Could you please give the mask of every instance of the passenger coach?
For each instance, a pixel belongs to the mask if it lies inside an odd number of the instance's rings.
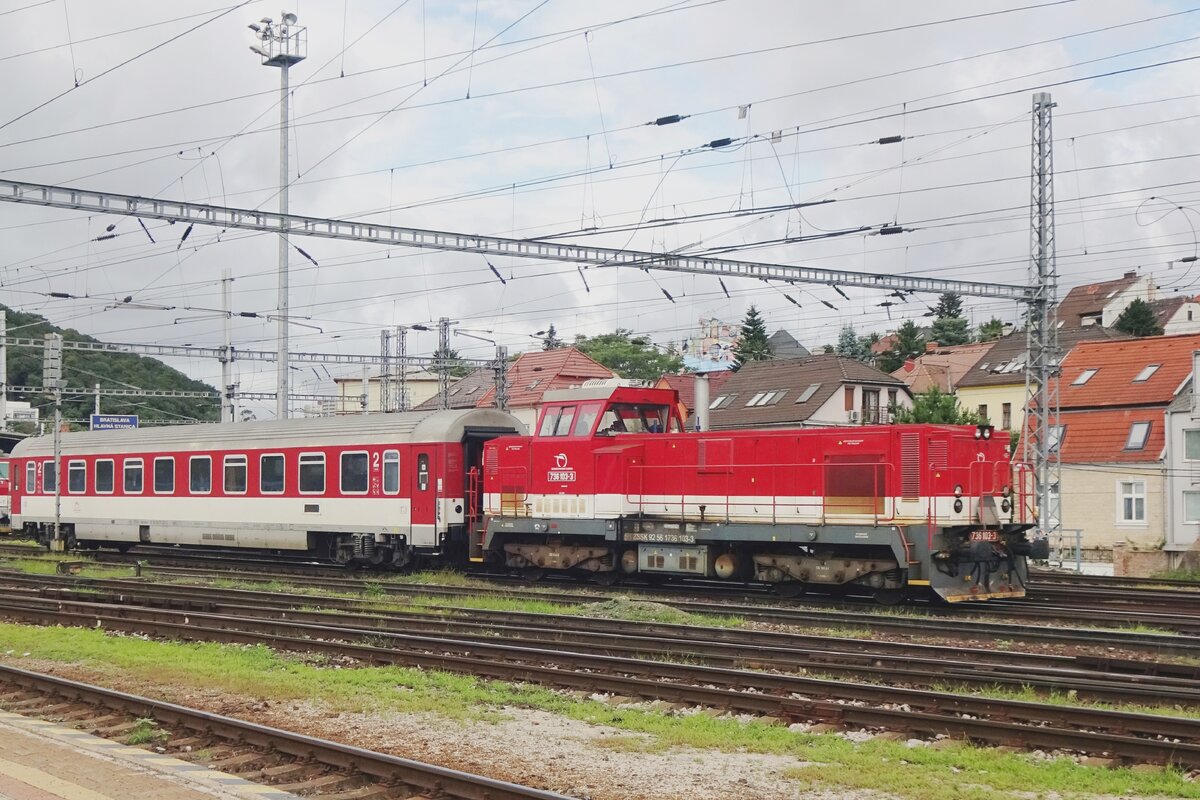
[[[67,477],[61,489],[61,516],[68,545],[131,547],[141,542],[305,552],[339,561],[402,566],[421,556],[446,556],[465,551],[467,527],[479,513],[470,482],[478,475],[484,442],[499,435],[524,433],[524,426],[508,413],[487,408],[394,414],[62,434],[60,464]],[[55,516],[55,471],[52,436],[43,436],[19,442],[12,453],[14,526],[47,541]]]

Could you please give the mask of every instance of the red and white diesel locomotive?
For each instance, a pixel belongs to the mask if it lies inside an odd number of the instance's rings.
[[[1006,443],[986,428],[929,425],[685,433],[674,390],[600,388],[550,392],[532,437],[517,419],[500,410],[476,409],[62,435],[61,517],[68,540],[85,547],[162,543],[304,552],[341,562],[377,565],[500,563],[535,580],[554,570],[610,583],[630,575],[646,578],[696,577],[769,582],[785,593],[856,586],[872,590],[881,602],[895,602],[910,587],[926,585],[950,601],[1023,596],[1029,556],[1043,556],[1025,534],[1033,525],[1029,471],[1009,460]],[[22,441],[12,452],[14,525],[45,539],[54,520],[55,471],[50,436]]]

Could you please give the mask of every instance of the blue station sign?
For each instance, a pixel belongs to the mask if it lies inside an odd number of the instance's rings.
[[[92,414],[90,421],[90,430],[95,431],[129,429],[134,429],[138,428],[138,415],[114,415]]]

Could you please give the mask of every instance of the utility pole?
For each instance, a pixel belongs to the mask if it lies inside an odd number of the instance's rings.
[[[0,431],[6,431],[8,419],[7,408],[7,332],[6,313],[5,309],[0,309]]]
[[[101,411],[101,385],[97,382],[94,386],[94,415],[100,415]]]
[[[507,346],[497,346],[496,351],[495,384],[495,393],[496,407],[500,410],[507,410],[508,400],[508,384],[507,380],[508,350]]]
[[[381,345],[381,354],[382,365],[380,379],[381,384],[380,393],[380,409],[384,414],[396,410],[394,402],[393,387],[394,377],[392,371],[393,353],[392,332],[386,329],[380,331]]]
[[[231,285],[233,280],[230,268],[225,268],[223,272],[222,285],[222,305],[224,320],[223,332],[224,336],[223,346],[220,358],[221,366],[221,405],[220,416],[222,421],[237,422],[234,405],[234,387],[231,377],[233,355],[231,326],[232,322],[231,297]]]
[[[288,270],[289,248],[287,216],[289,212],[288,146],[289,98],[289,67],[306,59],[306,28],[295,25],[298,17],[292,13],[284,12],[279,23],[264,17],[259,23],[249,25],[261,41],[261,46],[252,45],[250,49],[262,57],[262,65],[281,68],[280,119],[279,203],[280,218],[278,248],[278,343],[276,417],[283,420],[289,416],[289,386],[290,382],[288,353],[289,299],[289,281]]]
[[[398,366],[398,386],[397,409],[400,413],[410,410],[407,390],[407,338],[408,326],[401,325],[396,328]]]
[[[61,534],[61,435],[62,363],[62,334],[49,333],[44,336],[43,363],[43,386],[52,390],[55,412],[53,435],[54,509],[54,526],[52,539],[49,544],[52,551],[61,552],[65,550],[65,543]],[[43,466],[43,486],[46,479]]]
[[[1027,326],[1028,363],[1026,373],[1027,408],[1031,418],[1025,427],[1024,460],[1032,462],[1039,513],[1038,524],[1041,535],[1049,536],[1061,529],[1061,479],[1058,375],[1061,358],[1055,321],[1052,316],[1057,300],[1057,271],[1055,257],[1052,112],[1054,106],[1049,93],[1035,93],[1032,99],[1031,257],[1028,282],[1035,292],[1029,303]]]
[[[360,397],[361,414],[366,415],[369,413],[369,373],[370,369],[369,365],[364,364],[362,368],[362,391]]]
[[[443,316],[439,321],[439,347],[436,361],[438,372],[438,404],[440,409],[449,409],[449,374],[450,326],[451,322],[449,318]]]

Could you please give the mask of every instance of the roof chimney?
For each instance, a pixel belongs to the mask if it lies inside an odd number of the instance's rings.
[[[916,366],[916,361],[910,358],[904,362],[903,366],[905,373],[910,372],[914,370]]]
[[[925,352],[928,353],[934,352],[939,346],[938,342],[934,341],[926,342],[925,348]]]
[[[1137,276],[1136,270],[1132,270],[1125,273],[1124,277],[1129,279],[1136,278]]]

